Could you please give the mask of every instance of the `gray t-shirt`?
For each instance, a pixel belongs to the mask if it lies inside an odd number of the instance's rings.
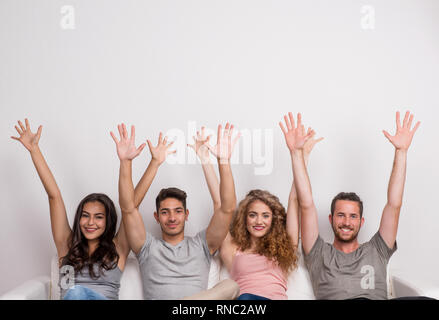
[[[69,282],[65,289],[62,279],[70,274],[67,272],[74,272],[71,266],[71,271],[67,271],[66,266],[60,267],[60,275],[58,284],[61,290],[61,299],[63,299],[69,288],[74,285],[82,285],[101,294],[110,300],[118,300],[119,298],[120,281],[122,274],[122,272],[118,266],[113,269],[108,270],[102,269],[102,275],[99,271],[99,268],[97,264],[93,264],[93,270],[95,275],[99,275],[97,279],[92,278],[89,273],[88,267],[84,267],[80,272],[75,273],[73,281],[69,281]]]
[[[137,256],[139,263],[142,278],[144,298],[148,300],[171,300],[180,299],[207,289],[208,283],[208,275],[210,270],[211,256],[207,243],[206,236],[206,230],[203,230],[193,237],[186,237],[178,244],[174,246],[161,239],[157,239],[148,233],[144,244]]]
[[[304,256],[307,267],[310,275],[314,293],[317,299],[329,299],[334,300],[364,298],[378,300],[387,299],[387,265],[390,258],[397,248],[396,241],[393,249],[388,248],[378,231],[369,242],[361,244],[357,250],[347,254],[335,249],[333,245],[325,242],[319,236],[309,254]]]

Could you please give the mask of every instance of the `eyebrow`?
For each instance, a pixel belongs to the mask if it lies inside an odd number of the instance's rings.
[[[258,212],[253,211],[249,211],[248,214],[253,213],[258,214]],[[270,212],[262,212],[262,214],[273,214]]]
[[[175,210],[180,210],[178,209],[184,210],[184,208],[182,207],[177,207],[175,208],[161,208],[160,211],[170,211],[174,209]]]
[[[103,213],[98,212],[98,213],[93,214],[95,215],[105,215],[105,213]],[[84,210],[83,209],[82,213],[86,213],[90,215],[91,214],[92,215],[94,215],[90,213]]]

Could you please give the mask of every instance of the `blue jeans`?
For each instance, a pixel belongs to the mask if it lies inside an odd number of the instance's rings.
[[[66,300],[108,300],[106,297],[99,293],[86,287],[79,285],[75,285],[69,289],[65,295],[63,299]]]
[[[245,294],[241,294],[237,299],[238,300],[270,300],[270,299],[260,296],[248,293],[243,293]]]

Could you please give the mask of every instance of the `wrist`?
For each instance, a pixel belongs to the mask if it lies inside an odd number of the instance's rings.
[[[408,148],[395,148],[395,152],[400,153],[407,154],[408,150]]]
[[[304,159],[305,165],[307,165],[309,160],[309,155],[305,154],[304,155]]]
[[[40,151],[39,147],[40,146],[36,145],[34,146],[33,146],[29,149],[28,150],[32,156],[33,153],[34,154],[39,153]]]
[[[205,162],[209,161],[210,157],[209,158],[209,154],[205,154],[197,153],[197,155],[201,162]]]
[[[305,153],[304,155],[303,149],[292,149],[294,150],[290,150],[290,155],[293,156],[303,156],[305,159]]]
[[[130,159],[120,159],[121,166],[122,165],[130,165],[132,164],[132,160]]]
[[[163,163],[158,160],[153,158],[152,158],[150,162],[150,166],[157,167],[157,168]]]
[[[226,165],[226,166],[230,165],[230,159],[226,158],[217,158],[219,166],[220,165]]]

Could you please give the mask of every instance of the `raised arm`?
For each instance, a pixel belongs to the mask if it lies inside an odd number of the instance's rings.
[[[20,120],[18,121],[19,127],[15,125],[15,127],[20,137],[10,137],[13,139],[21,142],[25,148],[29,151],[34,165],[48,196],[50,212],[51,226],[53,238],[57,249],[58,258],[64,257],[68,252],[68,241],[71,235],[72,231],[68,223],[66,211],[62,196],[54,177],[46,162],[42,153],[39,147],[39,141],[42,131],[42,126],[39,127],[36,133],[32,133],[28,119],[25,119],[25,127]]]
[[[211,136],[205,137],[205,129],[203,126],[201,129],[201,134],[197,130],[197,135],[194,139],[194,145],[188,144],[189,148],[190,147],[195,151],[200,160],[207,185],[213,202],[214,212],[220,208],[221,203],[219,182],[212,163],[211,164],[209,150],[207,146],[209,142]]]
[[[288,148],[290,151],[292,161],[294,182],[296,187],[298,200],[301,211],[301,225],[302,245],[305,255],[309,253],[318,237],[318,226],[317,211],[313,199],[311,186],[304,159],[304,149],[306,141],[312,137],[314,131],[310,129],[305,134],[305,129],[301,122],[301,113],[298,114],[298,122],[296,127],[292,113],[290,111],[289,115],[284,117],[286,128],[284,126],[281,121],[279,124],[284,135]]]
[[[140,154],[146,144],[143,144],[137,148],[135,146],[135,129],[133,125],[131,128],[131,135],[129,138],[125,125],[118,125],[120,140],[118,140],[113,132],[109,132],[115,142],[118,156],[120,160],[119,185],[119,202],[122,214],[123,231],[119,230],[116,241],[122,246],[123,241],[125,241],[122,236],[125,235],[130,248],[137,254],[144,244],[146,237],[146,233],[142,217],[136,206],[134,188],[132,180],[132,160]]]
[[[212,254],[220,247],[225,238],[226,238],[233,215],[236,208],[236,198],[234,182],[230,165],[230,160],[234,147],[240,136],[239,132],[233,140],[232,139],[234,126],[227,123],[223,134],[221,124],[218,128],[217,145],[214,147],[207,145],[210,151],[214,154],[218,161],[220,181],[220,207],[216,210],[214,212],[206,232],[207,243]]]
[[[292,184],[288,202],[287,215],[287,224],[286,222],[287,231],[291,238],[293,246],[297,246],[299,241],[299,229],[300,231],[299,214],[300,208],[298,203],[297,194],[294,178]],[[309,159],[309,156],[315,144],[324,139],[322,137],[318,139],[314,139],[315,134],[313,133],[310,138],[305,142],[304,149],[304,158],[305,166],[307,167]]]
[[[400,113],[396,112],[396,132],[394,136],[390,135],[387,131],[383,130],[384,135],[392,144],[395,148],[395,152],[392,171],[389,182],[387,194],[387,202],[383,211],[379,231],[383,239],[389,248],[393,248],[396,240],[400,211],[402,203],[406,174],[407,152],[414,135],[420,124],[419,120],[411,131],[411,127],[414,116],[407,111],[404,118],[402,127],[400,121]]]
[[[145,172],[135,188],[135,205],[138,209],[153,181],[157,173],[159,168],[169,154],[175,153],[177,151],[170,151],[169,149],[173,144],[174,142],[167,143],[167,137],[163,138],[163,134],[160,132],[157,145],[153,146],[151,141],[147,140],[148,145],[151,155],[151,160]]]

